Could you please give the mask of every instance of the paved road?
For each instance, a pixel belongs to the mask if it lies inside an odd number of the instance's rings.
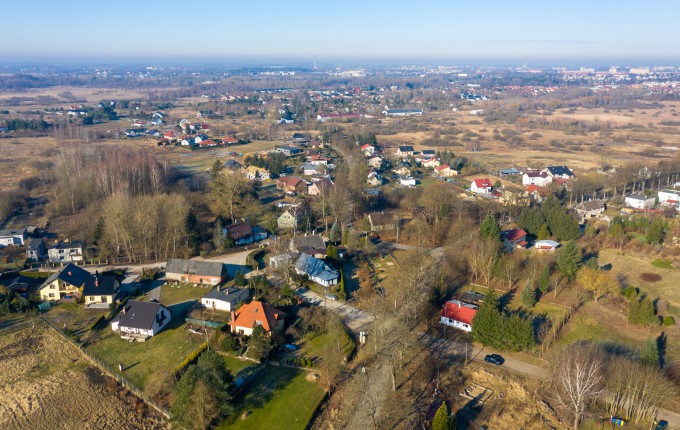
[[[296,292],[301,296],[318,305],[323,306],[335,311],[340,315],[347,326],[356,333],[367,330],[373,320],[373,316],[366,312],[358,309],[349,304],[339,300],[334,301],[329,299],[325,300],[323,296],[311,290],[305,289],[300,289]]]

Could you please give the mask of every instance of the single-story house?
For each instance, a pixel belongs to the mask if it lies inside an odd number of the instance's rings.
[[[247,288],[233,288],[235,287],[223,288],[218,286],[210,291],[204,296],[201,299],[201,305],[206,308],[229,312],[235,310],[238,304],[247,300],[250,298],[250,290]]]
[[[553,178],[545,172],[531,171],[525,173],[522,177],[522,184],[526,186],[533,185],[541,187],[544,187],[552,183]]]
[[[317,174],[325,174],[326,170],[325,166],[321,165],[307,164],[303,164],[301,167],[301,171],[303,175],[307,176],[311,176]]]
[[[424,110],[420,109],[391,109],[393,110],[389,110],[383,111],[384,114],[388,116],[405,116],[422,115]]]
[[[276,147],[276,151],[282,153],[287,156],[291,156],[299,154],[303,152],[302,149],[296,147],[286,146],[281,146],[277,148]]]
[[[54,245],[48,249],[48,260],[53,263],[76,262],[83,261],[85,245],[83,241],[60,241],[58,244]]]
[[[321,235],[307,235],[305,236],[298,236],[292,239],[289,246],[290,250],[294,252],[302,253],[311,250],[321,249],[325,249],[326,245]]]
[[[639,209],[650,209],[654,208],[656,200],[655,197],[647,197],[640,195],[630,195],[625,197],[625,202],[626,206]]]
[[[367,218],[371,227],[371,231],[393,230],[396,229],[398,222],[398,215],[395,213],[375,212],[367,214]]]
[[[552,240],[539,240],[534,243],[534,250],[552,252],[561,245],[557,242]]]
[[[365,153],[363,154],[367,156],[373,155],[376,151],[376,147],[370,144],[365,144],[361,146],[361,150]]]
[[[39,294],[42,301],[55,301],[63,299],[77,298],[81,296],[83,287],[86,281],[93,276],[87,271],[71,263],[59,270],[59,271],[49,276],[39,288]]]
[[[292,138],[292,142],[300,144],[301,143],[308,143],[311,141],[311,137],[309,134],[303,133],[294,133]]]
[[[330,160],[327,158],[321,155],[317,154],[313,154],[313,155],[307,157],[308,163],[314,165],[324,165],[324,166],[328,165]]]
[[[292,176],[285,176],[277,179],[276,184],[277,189],[282,190],[285,192],[306,193],[308,188],[307,183],[300,178]]]
[[[285,313],[263,302],[254,300],[249,303],[245,304],[233,313],[230,324],[231,332],[243,335],[252,335],[253,329],[260,324],[266,333],[279,332],[283,330],[284,326]]]
[[[244,167],[238,162],[235,160],[229,160],[223,164],[226,172],[233,173],[240,172],[244,171]]]
[[[452,300],[445,302],[440,321],[442,324],[456,328],[468,332],[472,332],[472,323],[478,309],[476,305],[467,303],[457,300]]]
[[[406,177],[401,177],[399,178],[399,182],[401,186],[412,187],[416,186],[417,181],[416,180],[416,179],[410,176],[404,176]]]
[[[173,259],[168,261],[166,268],[166,279],[182,282],[216,285],[220,284],[227,280],[228,274],[225,266],[222,262],[201,261],[193,260]]]
[[[407,146],[399,146],[397,149],[396,155],[402,157],[404,157],[413,156],[415,152],[413,146]]]
[[[486,178],[482,179],[475,179],[471,182],[470,189],[471,192],[481,194],[488,194],[492,192],[493,186],[489,179]]]
[[[95,304],[109,304],[114,302],[120,290],[120,284],[115,276],[108,275],[102,276],[97,273],[96,274],[87,278],[83,287],[82,294],[86,305]]]
[[[145,338],[152,337],[160,332],[171,320],[171,314],[168,308],[156,301],[151,301],[147,302],[134,300],[129,300],[123,308],[118,316],[112,320],[111,325],[112,330],[121,334],[122,337],[132,336]]]
[[[271,177],[270,173],[267,169],[251,165],[245,169],[245,174],[247,179],[255,181],[262,181],[269,180]]]
[[[575,210],[582,222],[584,222],[590,219],[598,217],[602,213],[607,209],[603,201],[599,199],[594,200],[584,201],[575,206]]]
[[[11,246],[24,246],[27,236],[27,228],[22,229],[10,229],[0,230],[0,247]]]
[[[311,281],[312,281],[326,287],[337,284],[339,280],[339,272],[328,266],[324,261],[314,257],[305,253],[302,253],[295,265],[295,272],[301,275],[307,275]]]

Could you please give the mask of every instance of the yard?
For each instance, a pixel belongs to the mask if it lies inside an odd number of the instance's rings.
[[[226,367],[235,378],[243,370],[249,367],[253,367],[257,365],[255,362],[248,360],[238,358],[232,356],[222,355]]]
[[[172,321],[169,326],[160,333],[145,342],[138,342],[130,343],[122,339],[108,327],[103,331],[100,339],[87,348],[88,352],[103,362],[111,369],[118,373],[118,365],[122,364],[126,368],[122,374],[128,380],[147,395],[152,396],[160,392],[163,384],[171,375],[176,366],[205,340],[200,337],[194,337],[185,330],[186,324],[181,324],[177,321]]]
[[[199,300],[213,288],[212,286],[197,284],[190,284],[180,283],[176,285],[173,283],[166,283],[161,286],[160,302],[165,305],[168,306],[188,301],[194,301]]]
[[[236,400],[236,412],[234,418],[217,427],[222,430],[251,429],[288,430],[305,429],[314,412],[324,397],[324,391],[319,385],[319,381],[310,381],[306,380],[307,372],[296,369],[273,366],[266,366],[258,373]],[[250,413],[246,420],[241,419],[245,411]]]
[[[94,322],[101,316],[107,314],[108,309],[87,309],[81,304],[67,302],[63,302],[57,304],[44,314],[44,318],[54,325],[60,328],[66,328],[74,332],[76,335],[83,336],[87,333]]]

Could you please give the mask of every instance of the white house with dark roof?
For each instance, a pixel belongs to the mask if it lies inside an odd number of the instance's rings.
[[[625,202],[626,206],[638,209],[651,209],[655,206],[656,198],[654,197],[647,197],[640,195],[630,195],[625,197]]]
[[[546,173],[550,176],[554,178],[559,178],[568,180],[572,179],[575,175],[568,167],[563,165],[564,166],[549,166],[542,171]]]
[[[120,313],[111,323],[111,327],[113,331],[121,334],[121,337],[126,338],[144,340],[157,334],[171,321],[171,314],[168,308],[156,301],[145,302],[143,301],[129,300],[123,308]]]
[[[22,229],[12,229],[0,230],[0,247],[13,246],[23,246],[27,237],[27,227]]]
[[[211,309],[228,312],[235,310],[239,303],[246,301],[250,298],[250,290],[246,288],[235,288],[233,287],[225,288],[218,287],[213,289],[201,298],[201,305],[206,308]]]
[[[302,253],[295,265],[295,272],[301,275],[307,275],[311,281],[312,281],[326,287],[337,284],[339,280],[339,272],[329,267],[324,261],[307,254]]]
[[[540,187],[544,187],[552,183],[553,178],[545,172],[530,171],[523,174],[522,179],[522,184],[525,186],[534,185]]]

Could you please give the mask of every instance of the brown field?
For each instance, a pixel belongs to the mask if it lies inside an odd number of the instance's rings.
[[[85,359],[81,353],[47,328],[40,327],[33,329],[29,328],[0,337],[0,396],[3,400],[0,404],[0,428],[7,430],[102,429],[164,429],[169,428],[162,420],[150,414],[146,406],[138,399],[119,387],[114,380],[105,376]]]

